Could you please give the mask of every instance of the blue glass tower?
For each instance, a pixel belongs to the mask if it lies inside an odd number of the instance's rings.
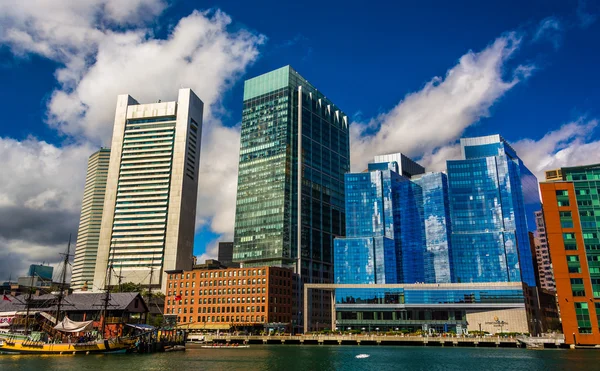
[[[425,174],[413,181],[420,186],[423,194],[423,218],[425,227],[426,239],[426,249],[424,259],[424,274],[426,283],[447,283],[454,282],[451,266],[451,228],[450,209],[448,197],[448,182],[446,174],[439,172]]]
[[[337,238],[334,242],[335,283],[411,283],[424,281],[423,260],[425,232],[422,220],[422,194],[420,186],[399,174],[399,164],[395,161],[389,162],[369,164],[368,172],[345,174],[346,238]]]
[[[452,221],[451,250],[453,273],[456,282],[522,282],[535,287],[535,281],[528,232],[535,230],[532,210],[540,206],[539,196],[536,178],[524,165],[514,149],[499,135],[461,139],[463,160],[447,161],[451,217]],[[527,218],[528,212],[532,215]]]

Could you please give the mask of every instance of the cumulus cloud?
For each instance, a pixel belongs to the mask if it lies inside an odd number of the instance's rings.
[[[2,158],[2,182],[0,182],[0,259],[0,279],[7,279],[10,274],[15,275],[24,271],[29,264],[43,261],[52,263],[60,260],[57,249],[60,245],[64,251],[70,232],[76,232],[82,197],[82,188],[85,181],[86,161],[95,148],[89,145],[66,145],[60,148],[34,138],[18,141],[7,138],[0,138],[0,158]]]
[[[531,139],[522,139],[512,144],[523,161],[538,178],[542,182],[545,178],[545,171],[562,167],[591,164],[600,163],[600,140],[592,140],[594,131],[598,126],[598,120],[594,119],[580,118],[572,122],[563,125],[558,129],[547,133],[541,138],[537,140]]]
[[[511,69],[507,68],[506,63],[519,47],[521,39],[517,33],[509,33],[498,38],[486,48],[479,52],[470,51],[460,58],[458,64],[450,69],[444,78],[436,77],[429,81],[420,91],[409,94],[391,110],[365,123],[356,122],[351,125],[351,163],[353,170],[362,169],[374,155],[395,152],[402,152],[415,158],[423,157],[432,162],[436,162],[451,149],[440,149],[454,144],[466,128],[477,122],[480,118],[488,116],[490,107],[509,90],[531,73],[533,66],[521,65]]]
[[[547,40],[551,42],[556,50],[561,46],[563,32],[563,28],[558,18],[554,17],[547,17],[541,21],[537,28],[533,37],[533,42],[538,42],[543,40]]]
[[[0,185],[0,219],[5,219],[11,210],[20,209],[32,212],[15,219],[13,228],[0,229],[0,249],[14,261],[24,255],[14,249],[28,242],[33,246],[54,246],[58,237],[48,235],[50,229],[63,236],[61,241],[66,241],[69,232],[76,232],[87,159],[98,146],[110,143],[117,94],[128,93],[141,102],[174,100],[180,87],[191,87],[205,103],[198,209],[199,228],[209,225],[215,233],[232,233],[239,144],[239,127],[229,128],[223,125],[220,118],[226,112],[220,99],[258,56],[258,49],[266,37],[242,29],[230,30],[231,18],[220,10],[196,11],[176,22],[164,38],[156,37],[152,24],[167,6],[163,0],[93,0],[84,2],[64,0],[34,2],[8,1],[0,2],[0,45],[7,45],[16,56],[36,54],[55,61],[59,66],[55,73],[58,86],[52,93],[47,105],[47,123],[61,133],[69,144],[57,147],[33,138],[20,142],[7,138],[0,142],[2,158],[24,158],[38,167],[28,169],[10,164],[7,183]],[[23,230],[28,225],[37,224],[39,238],[32,236]],[[48,254],[58,255],[49,247]]]

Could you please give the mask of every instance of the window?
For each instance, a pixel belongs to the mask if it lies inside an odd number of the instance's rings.
[[[567,259],[568,269],[569,273],[581,273],[581,268],[579,258],[579,256],[575,255],[567,255]]]
[[[575,302],[575,308],[576,316],[578,324],[578,330],[580,334],[591,334],[591,324],[588,307],[588,302]]]
[[[581,278],[571,278],[570,281],[572,290],[572,294],[574,297],[577,296],[585,296],[585,292],[583,279]]]

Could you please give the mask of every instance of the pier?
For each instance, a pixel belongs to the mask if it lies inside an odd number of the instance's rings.
[[[418,336],[384,335],[279,335],[272,336],[244,335],[235,335],[222,334],[218,335],[205,335],[206,343],[231,344],[276,344],[287,345],[291,344],[300,345],[351,345],[412,346],[457,347],[485,347],[508,348],[533,348],[529,343],[535,343],[535,348],[558,348],[564,346],[564,342],[558,339],[537,339],[533,341],[526,338],[482,337],[440,337]]]

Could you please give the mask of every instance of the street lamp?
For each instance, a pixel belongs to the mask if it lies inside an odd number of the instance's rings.
[[[379,335],[379,329],[377,326],[376,330],[378,335]]]

